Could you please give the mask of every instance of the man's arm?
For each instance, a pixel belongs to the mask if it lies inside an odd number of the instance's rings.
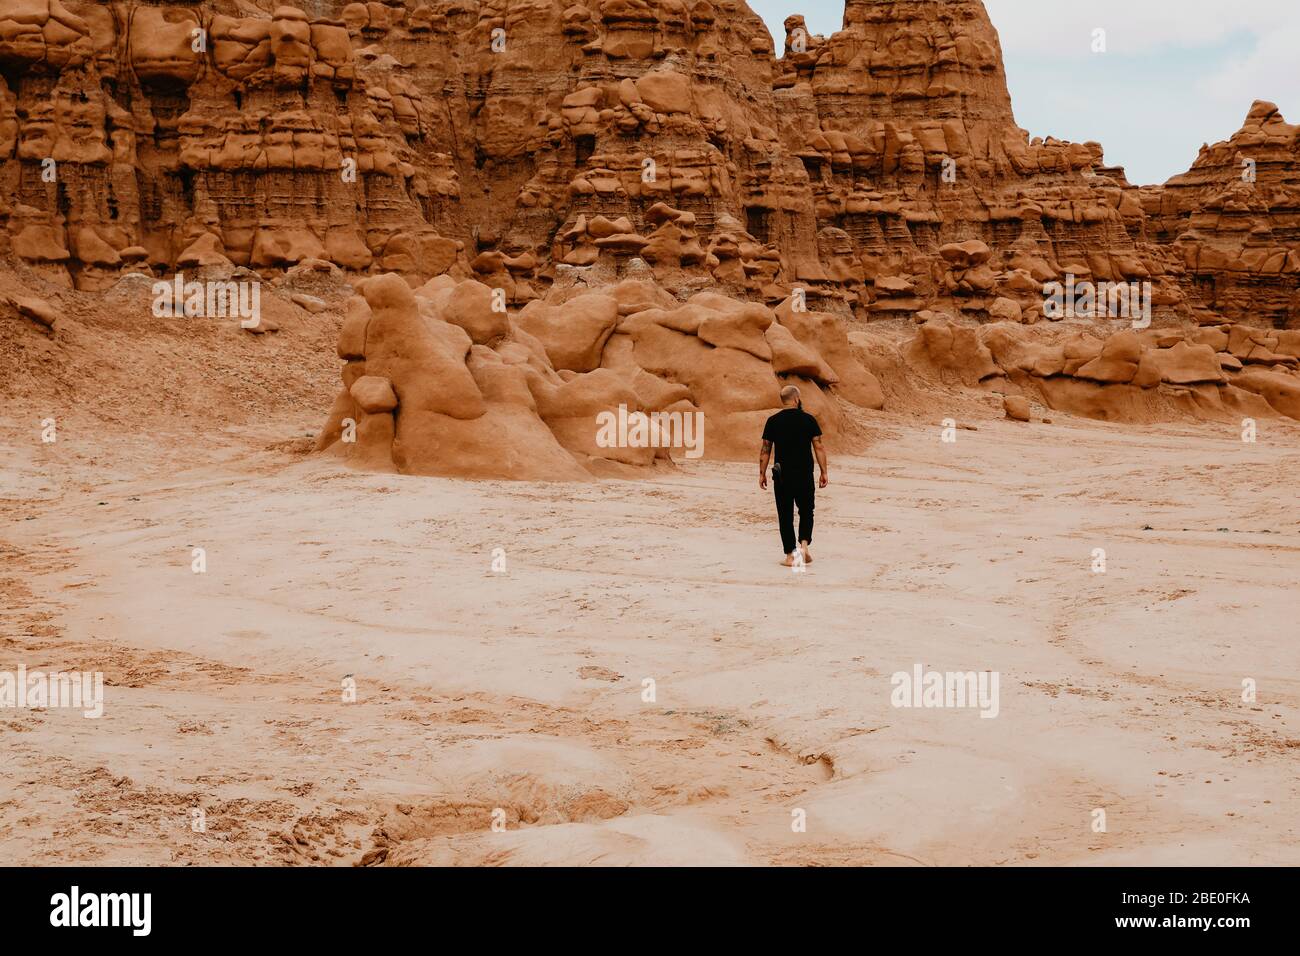
[[[772,443],[765,439],[762,443],[759,460],[759,485],[761,489],[767,489],[767,472],[772,450]]]
[[[819,435],[813,438],[813,445],[816,458],[820,471],[820,477],[819,486],[825,488],[828,484],[828,463],[821,436]]]

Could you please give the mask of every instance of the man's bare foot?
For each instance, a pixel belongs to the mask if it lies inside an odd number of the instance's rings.
[[[800,548],[802,552],[804,561],[805,563],[809,564],[813,562],[813,557],[811,554],[810,547],[808,543],[805,542],[800,544]]]
[[[786,556],[782,562],[780,562],[782,566],[787,567],[793,567],[795,562],[793,554],[791,554]]]

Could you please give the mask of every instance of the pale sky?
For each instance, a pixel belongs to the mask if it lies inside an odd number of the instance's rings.
[[[1001,38],[1013,107],[1018,124],[1032,135],[1103,143],[1108,163],[1126,167],[1129,180],[1137,184],[1160,183],[1190,167],[1202,143],[1225,139],[1239,128],[1255,98],[1275,102],[1289,122],[1300,123],[1300,0],[984,0]],[[811,32],[828,35],[842,27],[843,0],[747,0],[764,19],[780,52],[786,15],[803,14]],[[1104,28],[1106,52],[1093,53],[1093,32]]]

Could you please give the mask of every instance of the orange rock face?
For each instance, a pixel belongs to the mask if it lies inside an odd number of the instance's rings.
[[[910,346],[908,359],[918,371],[933,373],[942,380],[1038,396],[1050,407],[1092,418],[1115,421],[1156,421],[1177,410],[1196,418],[1220,421],[1283,416],[1300,419],[1300,374],[1300,331],[1265,331],[1242,325],[1189,329],[1106,330],[1098,327],[1040,330],[1004,322],[962,327],[936,316],[927,320]]]
[[[1257,100],[1252,107],[1241,130],[1225,142],[1204,146],[1189,172],[1171,179],[1163,188],[1144,192],[1144,202],[1158,238],[1171,243],[1204,305],[1227,318],[1248,324],[1290,329],[1300,327],[1300,126],[1287,124],[1273,104]]]
[[[837,316],[795,310],[789,301],[775,309],[705,291],[681,304],[651,280],[627,279],[599,292],[570,287],[553,303],[533,302],[514,316],[477,281],[437,277],[413,292],[400,275],[393,273],[366,279],[349,303],[337,350],[343,361],[342,386],[317,446],[344,455],[353,466],[406,473],[525,479],[579,479],[624,465],[651,465],[656,459],[752,457],[765,419],[778,408],[781,385],[798,383],[806,408],[816,416],[833,447],[840,435],[840,409],[830,392],[865,408],[880,408],[884,400],[878,380],[854,358]],[[647,432],[639,437],[632,431],[643,421]]]
[[[707,424],[709,457],[746,457],[783,384],[796,383],[834,442],[843,402],[880,409],[885,392],[848,337],[853,323],[904,317],[921,325],[906,361],[972,387],[1015,386],[1047,405],[1097,417],[1141,419],[1170,398],[1201,415],[1295,414],[1300,290],[1300,130],[1260,101],[1232,140],[1204,148],[1189,172],[1160,187],[1134,188],[1095,144],[1032,139],[1015,124],[997,35],[979,0],[847,0],[842,31],[811,37],[801,17],[787,18],[780,58],[761,19],[737,0],[395,0],[368,2],[0,0],[0,255],[64,288],[105,290],[127,273],[250,269],[271,280],[298,269],[333,270],[357,287],[338,345],[344,380],[320,446],[340,448],[364,467],[478,476],[571,478],[671,456],[673,447],[625,441],[629,415],[669,414]],[[1127,306],[1134,283],[1159,320],[1097,335],[1076,325],[1079,302]],[[596,425],[618,415],[619,443]],[[322,299],[297,297],[309,314],[326,308]]]
[[[1202,152],[1189,174],[1140,192],[1103,161],[1100,145],[1031,140],[1014,122],[996,33],[978,0],[848,0],[843,29],[829,38],[808,35],[801,17],[789,17],[780,60],[760,18],[735,0],[416,0],[346,3],[0,0],[0,162],[7,187],[0,211],[0,250],[62,284],[97,290],[143,262],[157,274],[222,259],[272,275],[308,258],[328,261],[354,274],[398,272],[415,287],[438,275],[480,279],[518,308],[545,294],[565,266],[616,282],[638,258],[679,298],[707,287],[772,306],[798,290],[815,310],[870,319],[936,307],[982,319],[1037,321],[1044,283],[1064,279],[1153,282],[1156,306],[1181,314],[1282,328],[1297,325],[1297,133],[1267,104],[1257,104],[1240,134]],[[1253,182],[1240,180],[1245,159],[1253,161]]]

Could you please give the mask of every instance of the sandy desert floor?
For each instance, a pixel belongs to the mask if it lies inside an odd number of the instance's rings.
[[[866,457],[833,460],[833,485],[820,495],[814,564],[800,575],[781,568],[770,495],[757,489],[754,465],[693,464],[648,480],[548,485],[362,475],[300,452],[303,440],[264,443],[226,436],[198,456],[176,443],[161,456],[103,439],[102,455],[12,440],[0,476],[0,668],[103,670],[109,686],[101,720],[66,710],[0,712],[0,860],[5,863],[264,864],[1300,864],[1300,589],[1300,522],[1295,507],[1300,428],[1266,423],[1254,446],[1224,428],[1117,426],[1063,418],[1048,426],[984,420],[944,445],[937,424],[887,422]],[[1000,673],[1000,713],[891,707],[891,673],[927,669]],[[207,573],[192,572],[192,548],[206,549]],[[1257,681],[1258,701],[1242,702],[1244,678]],[[1106,549],[1106,574],[1092,571],[1094,548]],[[132,459],[155,462],[148,474],[120,465]],[[1106,832],[1094,832],[1094,809],[1106,810]],[[342,700],[349,675],[358,700]]]

